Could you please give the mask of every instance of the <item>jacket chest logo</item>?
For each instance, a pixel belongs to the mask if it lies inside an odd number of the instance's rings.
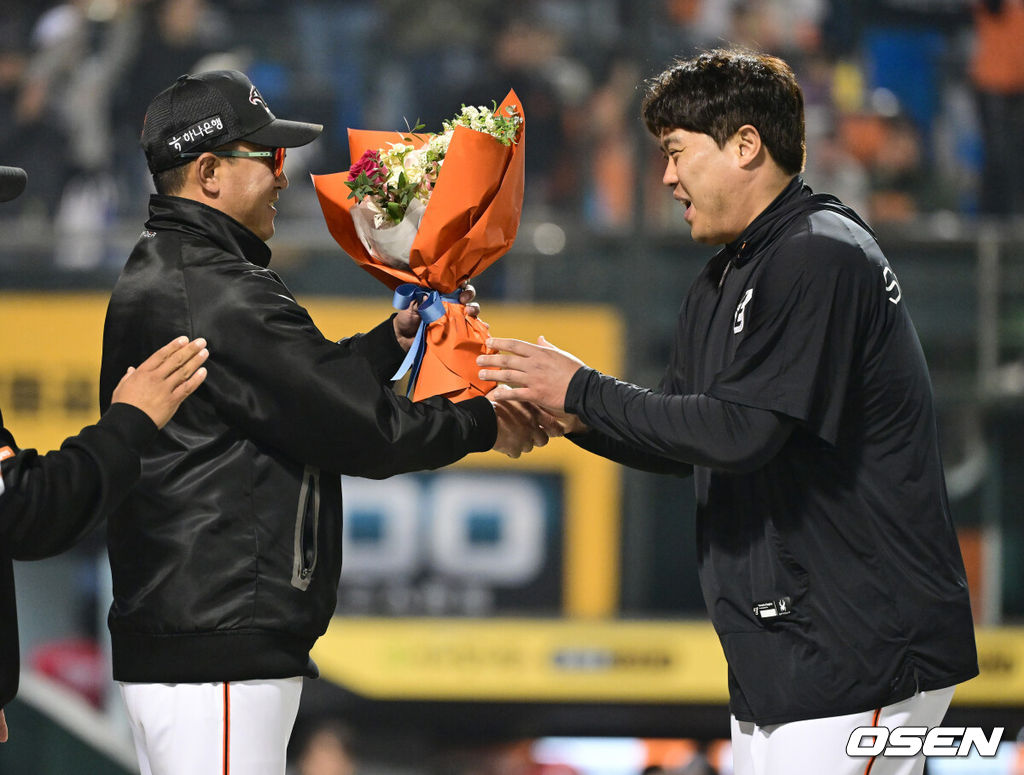
[[[747,289],[744,294],[739,303],[734,314],[733,323],[733,333],[739,333],[743,331],[745,320],[745,315],[746,309],[751,300],[753,295],[753,289]]]

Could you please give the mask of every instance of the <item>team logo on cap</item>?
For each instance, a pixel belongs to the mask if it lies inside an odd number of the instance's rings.
[[[251,104],[261,106],[269,112],[269,107],[260,93],[254,85],[250,88],[249,100]]]

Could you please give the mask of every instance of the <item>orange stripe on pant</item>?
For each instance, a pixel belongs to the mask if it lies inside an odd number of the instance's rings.
[[[230,775],[230,684],[226,681],[223,685],[223,775]]]
[[[873,715],[872,726],[877,727],[880,719],[881,708],[877,708]],[[875,761],[876,757],[872,756],[865,768],[864,775],[870,775],[871,770]]]

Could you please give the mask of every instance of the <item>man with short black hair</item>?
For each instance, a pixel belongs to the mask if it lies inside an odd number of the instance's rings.
[[[321,134],[321,125],[278,119],[246,75],[236,71],[214,71],[181,77],[150,103],[140,141],[161,192],[150,199],[150,218],[113,291],[105,324],[101,393],[107,401],[116,373],[169,329],[204,330],[217,352],[233,351],[218,363],[194,404],[171,423],[146,459],[142,481],[108,525],[114,599],[109,618],[114,674],[125,698],[143,773],[232,771],[282,774],[303,678],[318,675],[308,653],[334,614],[341,562],[341,473],[376,478],[448,465],[469,453],[495,449],[514,456],[548,439],[531,414],[478,397],[456,404],[439,397],[415,403],[394,393],[389,381],[412,342],[420,320],[415,310],[403,310],[369,332],[337,342],[325,338],[268,264],[278,198],[289,182],[283,167],[286,148],[305,145]]]
[[[938,725],[958,684],[979,673],[964,569],[948,506],[927,367],[899,283],[868,226],[837,198],[810,192],[799,176],[804,160],[804,99],[790,67],[775,57],[738,50],[716,50],[679,62],[649,82],[642,115],[667,158],[663,180],[683,207],[693,240],[722,247],[698,276],[681,307],[674,350],[659,391],[646,390],[599,373],[550,345],[495,338],[487,344],[508,354],[480,356],[481,377],[520,386],[495,393],[564,413],[575,444],[642,470],[694,476],[697,501],[698,566],[705,602],[727,658],[734,762],[737,775],[804,773],[903,775],[922,772],[923,758],[867,761],[845,755],[850,733],[859,726]]]

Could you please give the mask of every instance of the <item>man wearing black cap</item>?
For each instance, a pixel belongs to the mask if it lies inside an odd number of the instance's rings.
[[[114,675],[125,697],[143,772],[211,772],[213,765],[240,772],[283,773],[287,740],[296,714],[302,678],[319,674],[308,653],[334,613],[341,563],[341,473],[376,478],[447,465],[471,452],[498,449],[514,455],[546,440],[546,434],[481,397],[454,404],[440,397],[414,403],[393,393],[388,380],[409,348],[419,322],[417,313],[405,310],[368,332],[336,343],[324,337],[268,264],[277,198],[289,183],[283,169],[284,149],[309,143],[321,133],[320,125],[276,119],[258,90],[238,71],[217,71],[182,77],[151,102],[141,138],[158,192],[151,200],[149,220],[113,291],[105,327],[101,394],[105,400],[120,369],[171,329],[204,330],[220,356],[201,394],[167,428],[145,459],[142,481],[108,525],[115,599],[110,614]]]
[[[119,379],[114,389],[110,405],[97,424],[66,440],[60,450],[40,456],[34,449],[19,449],[0,415],[0,742],[7,741],[8,731],[3,708],[15,697],[19,680],[19,647],[12,561],[44,558],[67,550],[118,504],[139,477],[141,452],[184,400],[205,379],[205,342],[178,337]],[[27,178],[23,169],[0,166],[0,203],[14,199],[24,190]]]

